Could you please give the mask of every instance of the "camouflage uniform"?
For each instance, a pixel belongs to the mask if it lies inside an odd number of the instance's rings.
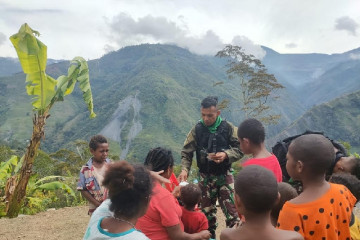
[[[209,222],[209,230],[211,233],[213,238],[215,238],[215,231],[217,226],[216,219],[216,201],[218,200],[221,208],[226,218],[226,227],[233,227],[239,220],[237,212],[234,204],[233,187],[234,179],[230,169],[232,163],[240,159],[243,155],[239,149],[239,143],[236,135],[237,129],[230,123],[224,120],[227,128],[225,135],[227,146],[221,150],[226,153],[228,157],[224,162],[217,164],[207,159],[205,155],[201,154],[199,150],[202,150],[198,143],[199,139],[196,135],[198,125],[194,126],[188,134],[181,152],[182,165],[182,169],[189,172],[192,164],[193,153],[196,152],[196,156],[198,163],[200,178],[199,187],[201,188],[202,192],[201,208],[207,217]],[[202,142],[209,142],[209,138],[207,134],[205,138],[200,141]],[[204,160],[206,163],[208,167],[204,168]],[[218,128],[217,132],[221,130]]]

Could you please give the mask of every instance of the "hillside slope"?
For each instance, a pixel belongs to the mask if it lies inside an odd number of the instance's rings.
[[[230,100],[229,108],[223,110],[222,116],[237,125],[244,118],[240,110],[239,95],[239,83],[235,80],[228,80],[225,73],[224,61],[213,57],[195,55],[184,49],[169,45],[154,45],[147,44],[137,46],[127,47],[106,55],[99,59],[88,61],[94,100],[94,108],[97,114],[97,118],[90,120],[79,90],[66,97],[64,102],[56,104],[52,111],[46,127],[46,137],[42,143],[43,150],[54,151],[67,146],[71,141],[78,139],[89,139],[91,135],[102,133],[114,141],[119,142],[121,150],[121,157],[134,160],[143,159],[148,149],[160,145],[172,149],[178,159],[182,145],[187,133],[200,117],[199,110],[201,100],[208,95],[217,95],[221,99],[226,99]],[[0,82],[3,86],[0,95],[2,99],[0,107],[1,116],[0,129],[0,137],[9,142],[16,140],[25,144],[31,133],[31,107],[29,103],[30,99],[25,93],[24,74],[17,74],[13,76],[0,78]],[[269,130],[274,134],[298,117],[304,111],[299,103],[295,100],[288,104],[291,96],[286,89],[279,93],[285,97],[274,104],[275,111],[282,113],[283,117],[278,125]],[[48,74],[55,77],[66,73],[68,62],[49,65],[47,69]],[[213,87],[213,84],[222,80],[224,84]]]
[[[354,148],[356,150],[360,149],[360,91],[335,99],[327,103],[316,106],[309,110],[302,116],[278,135],[268,141],[268,145],[272,146],[277,141],[286,137],[302,133],[307,130],[320,131],[324,132],[329,137],[336,140],[349,142]]]

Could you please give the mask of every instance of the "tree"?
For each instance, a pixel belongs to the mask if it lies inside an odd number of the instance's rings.
[[[39,40],[35,37],[40,35],[39,32],[32,30],[25,22],[21,27],[18,33],[9,38],[14,46],[23,70],[26,75],[26,89],[28,95],[34,96],[32,102],[34,114],[33,119],[33,131],[32,136],[27,147],[19,173],[9,178],[6,185],[5,195],[6,199],[6,215],[9,217],[16,217],[19,212],[26,194],[26,189],[32,170],[33,163],[42,138],[44,137],[46,120],[50,116],[49,112],[55,102],[63,101],[64,96],[72,93],[76,83],[79,82],[79,86],[83,93],[83,98],[88,107],[91,119],[97,115],[93,111],[93,103],[91,89],[89,79],[88,66],[85,60],[80,57],[75,57],[71,62],[67,76],[63,75],[56,80],[49,76],[45,73],[47,58],[47,47]]]
[[[257,118],[267,124],[276,124],[280,117],[278,114],[273,114],[269,105],[269,100],[274,100],[278,98],[274,92],[278,89],[284,88],[284,86],[277,82],[277,80],[274,75],[267,73],[267,70],[260,60],[255,58],[253,55],[247,55],[240,46],[227,45],[225,48],[217,53],[215,57],[226,58],[227,60],[227,74],[229,79],[234,79],[238,78],[240,81],[242,107],[241,109],[244,113],[246,118],[251,117]]]

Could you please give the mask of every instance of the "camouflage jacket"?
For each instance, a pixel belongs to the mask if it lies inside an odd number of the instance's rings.
[[[181,152],[181,158],[182,170],[186,170],[189,173],[192,163],[193,156],[197,149],[198,145],[196,141],[196,124],[190,131],[188,134]],[[231,164],[232,163],[239,160],[243,155],[239,148],[240,146],[237,136],[237,129],[234,125],[229,122],[226,122],[230,125],[229,144],[230,148],[223,151],[228,155],[228,160]]]

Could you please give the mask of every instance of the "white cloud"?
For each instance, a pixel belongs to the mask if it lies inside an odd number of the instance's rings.
[[[289,43],[285,44],[285,47],[290,49],[298,47],[297,46],[297,44],[295,43]]]
[[[250,39],[245,36],[235,36],[233,39],[231,44],[234,45],[240,46],[244,49],[245,53],[254,55],[256,58],[261,59],[266,55],[266,51],[265,50],[260,47],[262,46],[253,43]]]
[[[109,38],[117,43],[119,47],[136,44],[149,42],[152,43],[170,43],[185,48],[194,53],[202,55],[214,55],[226,45],[221,38],[212,30],[208,30],[202,35],[192,35],[187,26],[185,19],[181,16],[178,17],[180,23],[168,19],[164,17],[156,17],[149,15],[136,19],[125,13],[120,13],[111,20],[108,24],[111,30]],[[260,59],[264,57],[266,53],[260,46],[253,43],[250,39],[245,36],[235,36],[232,41],[233,44],[243,47],[246,53],[250,53]]]
[[[225,0],[221,1],[215,0],[199,1],[185,0],[179,1],[159,0],[155,1],[139,0],[126,1],[112,0],[94,1],[78,0],[50,1],[46,0],[22,1],[0,0],[0,31],[7,36],[16,33],[21,25],[26,22],[34,29],[42,33],[40,40],[48,45],[48,57],[60,59],[64,58],[69,59],[77,55],[92,59],[100,57],[108,51],[130,45],[142,43],[173,43],[200,54],[213,54],[222,47],[224,43],[231,43],[235,35],[245,36],[254,42],[271,48],[281,53],[304,53],[308,52],[327,53],[338,53],[348,51],[359,47],[359,27],[360,22],[359,7],[359,0],[350,0],[346,1],[330,0],[305,1],[261,0]],[[0,46],[0,56],[17,56],[10,42],[7,41]],[[343,31],[335,31],[335,18],[348,15],[347,23],[343,18],[338,21],[337,28]],[[297,43],[297,48],[289,48],[291,43]],[[121,16],[120,12],[126,13]]]
[[[6,39],[6,35],[1,32],[0,33],[0,45],[4,44],[7,38]]]
[[[359,24],[353,19],[347,16],[346,16],[336,19],[335,24],[335,29],[338,30],[344,30],[348,32],[350,34],[354,36],[358,35],[357,34],[357,29],[359,28]]]

